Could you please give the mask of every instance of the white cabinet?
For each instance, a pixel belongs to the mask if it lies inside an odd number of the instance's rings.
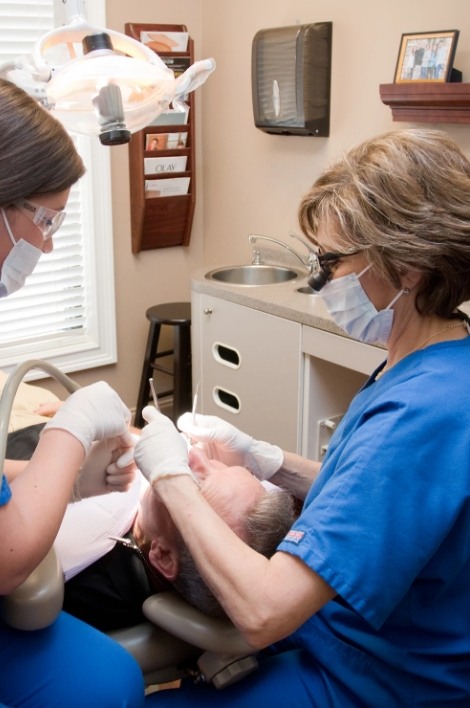
[[[321,459],[327,446],[335,425],[347,409],[351,400],[373,371],[386,357],[386,352],[381,348],[363,343],[316,328],[303,325],[302,330],[302,349],[304,360],[301,450],[301,454],[310,459]]]
[[[192,291],[192,339],[193,387],[200,381],[200,399],[198,411],[207,414],[217,415],[256,438],[273,442],[288,450],[300,451],[301,415],[300,393],[302,385],[301,325],[236,303]]]
[[[200,381],[200,397],[199,412],[218,415],[256,438],[276,443],[284,449],[297,452],[311,459],[321,459],[337,421],[346,411],[352,398],[374,370],[386,357],[386,352],[380,347],[364,344],[326,330],[302,324],[204,293],[192,291],[192,335],[193,387]]]

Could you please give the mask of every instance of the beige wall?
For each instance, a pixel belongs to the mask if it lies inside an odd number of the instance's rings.
[[[292,0],[288,3],[277,0],[202,0],[203,49],[205,53],[215,56],[219,68],[202,89],[204,114],[203,141],[205,158],[203,219],[204,227],[204,253],[207,263],[246,260],[251,254],[246,238],[249,231],[269,234],[285,239],[290,229],[296,229],[296,208],[300,198],[324,166],[352,144],[376,133],[402,125],[392,122],[390,109],[382,104],[379,97],[379,83],[392,82],[401,34],[407,32],[457,28],[462,31],[455,62],[470,82],[470,33],[467,29],[470,16],[468,0],[424,1],[331,0]],[[284,26],[318,21],[333,21],[333,44],[331,126],[329,138],[267,135],[254,127],[251,103],[251,42],[257,30],[267,27]],[[470,125],[459,127],[444,125],[443,129],[448,130],[470,154]]]
[[[198,144],[197,207],[190,247],[147,251],[135,256],[131,254],[127,147],[113,148],[113,203],[119,364],[74,376],[83,384],[103,377],[116,388],[128,404],[134,407],[147,331],[146,308],[160,302],[190,298],[190,273],[204,263],[209,265],[247,261],[251,254],[246,235],[251,232],[265,233],[283,239],[296,227],[296,210],[299,199],[325,165],[352,144],[381,131],[405,125],[392,122],[390,109],[380,102],[378,85],[392,81],[401,33],[456,28],[461,30],[455,65],[464,72],[464,80],[470,81],[470,41],[468,0],[415,0],[395,0],[392,4],[375,0],[316,0],[290,0],[171,0],[134,0],[133,4],[116,0],[108,2],[108,26],[123,32],[125,21],[144,22],[186,23],[195,41],[197,58],[212,56],[217,60],[217,69],[197,95]],[[262,28],[331,20],[333,24],[333,64],[330,138],[267,135],[254,127],[251,102],[251,42],[256,32]],[[438,127],[448,131],[470,156],[470,126],[443,125]]]

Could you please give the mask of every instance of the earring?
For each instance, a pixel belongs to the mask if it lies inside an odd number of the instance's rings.
[[[410,294],[410,288],[406,287],[403,290],[403,294],[407,295]]]

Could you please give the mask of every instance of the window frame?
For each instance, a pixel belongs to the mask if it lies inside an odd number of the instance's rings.
[[[63,371],[69,373],[116,363],[117,357],[112,206],[111,171],[110,148],[101,145],[98,139],[74,135],[75,144],[86,166],[86,173],[80,181],[79,188],[81,211],[84,284],[84,306],[87,312],[86,325],[76,331],[68,331],[65,336],[59,329],[54,335],[45,337],[44,341],[34,338],[0,345],[0,369],[9,372],[18,362],[30,359],[45,359]],[[87,9],[87,21],[98,27],[104,27],[105,0],[94,0],[93,6]],[[60,0],[50,0],[54,7],[56,27],[64,22],[64,11]],[[45,377],[45,373],[34,370],[27,375],[28,380]]]

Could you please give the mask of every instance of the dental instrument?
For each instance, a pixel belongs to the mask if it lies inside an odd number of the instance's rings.
[[[195,425],[196,413],[198,402],[198,398],[199,388],[200,382],[198,382],[196,387],[195,394],[193,399],[192,414],[192,423],[193,427]]]
[[[150,388],[154,404],[156,410],[160,411],[160,409],[154,384],[153,378],[149,378],[149,380]]]

